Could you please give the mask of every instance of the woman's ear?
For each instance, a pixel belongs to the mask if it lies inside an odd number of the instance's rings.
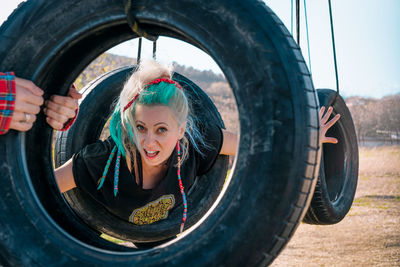
[[[186,127],[187,122],[185,122],[179,126],[179,134],[178,132],[179,137],[178,138],[179,140],[183,138],[185,133]]]

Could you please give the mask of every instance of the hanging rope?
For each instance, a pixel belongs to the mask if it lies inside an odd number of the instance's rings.
[[[153,41],[153,59],[156,60],[156,50],[157,40]]]
[[[307,40],[308,54],[309,66],[310,70],[310,74],[312,75],[311,60],[310,48],[309,39],[308,21],[308,20],[306,4],[306,0],[304,0],[304,6],[305,18],[306,28]]]
[[[137,61],[137,65],[139,65],[141,58],[142,41],[142,37],[139,37],[138,42],[138,48]]]
[[[296,0],[296,22],[297,26],[296,24],[297,32],[297,42],[299,46],[300,44],[300,0]]]
[[[293,0],[291,0],[291,34],[293,37]]]
[[[330,20],[331,28],[332,44],[334,61],[335,71],[336,80],[337,96],[339,93],[339,83],[337,66],[336,51],[335,44],[334,31],[333,22],[333,18],[331,4],[331,0],[328,0],[329,6]]]
[[[127,0],[125,6],[125,11],[127,22],[133,32],[137,34],[138,37],[143,37],[149,40],[153,41],[157,39],[159,37],[148,33],[145,29],[143,29],[137,20],[135,16],[136,12],[139,8],[137,4],[137,1]]]

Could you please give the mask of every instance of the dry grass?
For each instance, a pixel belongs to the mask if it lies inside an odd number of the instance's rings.
[[[383,147],[369,148],[360,148],[359,155],[360,159],[359,172],[361,176],[370,176],[372,175],[377,177],[388,176],[400,176],[400,146],[381,146]]]

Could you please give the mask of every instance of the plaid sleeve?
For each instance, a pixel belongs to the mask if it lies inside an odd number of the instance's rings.
[[[10,125],[15,105],[16,90],[15,85],[15,74],[12,72],[6,72],[4,73],[0,72],[0,136],[8,132]]]

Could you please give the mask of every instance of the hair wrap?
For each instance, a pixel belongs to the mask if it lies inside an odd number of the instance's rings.
[[[175,86],[179,89],[183,90],[179,83],[170,79],[164,78],[160,78],[158,79],[157,79],[148,83],[144,86],[144,90],[153,85],[159,84],[159,83],[163,82],[171,84],[175,84]],[[137,93],[133,98],[133,99],[128,102],[128,104],[124,107],[123,111],[127,111],[125,110],[128,109],[139,96],[139,93]]]

